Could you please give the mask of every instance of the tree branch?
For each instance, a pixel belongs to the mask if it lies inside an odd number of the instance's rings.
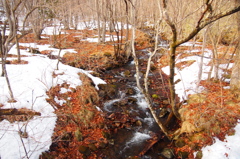
[[[176,46],[178,46],[190,40],[196,35],[205,27],[210,24],[224,17],[228,16],[237,12],[240,11],[240,6],[238,6],[234,8],[225,12],[220,13],[216,15],[209,17],[206,19],[200,22],[192,32],[185,38],[181,40],[176,43]]]

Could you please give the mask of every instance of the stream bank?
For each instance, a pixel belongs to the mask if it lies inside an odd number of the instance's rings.
[[[117,158],[122,159],[137,156],[143,158],[163,158],[167,156],[161,152],[166,148],[171,147],[171,142],[166,138],[153,118],[147,106],[147,104],[142,93],[137,89],[135,75],[136,74],[134,62],[131,59],[127,64],[121,67],[105,71],[101,76],[108,84],[106,85],[99,85],[100,90],[99,95],[102,100],[102,105],[101,109],[105,112],[107,117],[109,120],[108,124],[111,132],[111,137],[108,138],[113,141],[103,152],[107,158]],[[167,76],[163,74],[160,75],[158,70],[154,67],[152,67],[149,79],[150,93],[153,98],[154,105],[157,112],[163,121],[167,118],[169,104],[168,103]],[[149,55],[147,50],[142,50],[138,52],[140,64],[141,76],[145,73],[147,60]],[[173,156],[173,153],[168,155]],[[172,151],[170,148],[168,152]]]

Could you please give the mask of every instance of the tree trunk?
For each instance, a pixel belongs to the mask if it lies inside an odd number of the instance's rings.
[[[33,29],[34,35],[35,40],[41,40],[41,36],[43,29],[38,27]]]
[[[19,64],[21,61],[21,57],[19,45],[19,41],[17,35],[15,37],[16,46],[17,50],[18,62]]]
[[[12,103],[17,101],[14,99],[14,97],[13,92],[11,86],[7,72],[6,68],[6,64],[4,63],[3,67],[4,71],[4,75],[6,79],[7,84],[9,91],[10,96],[10,100],[7,102]]]
[[[239,55],[240,49],[240,45],[238,45],[237,50],[236,57],[232,72],[231,77],[230,85],[231,89],[240,89],[240,59]],[[240,41],[240,13],[239,11],[236,15],[237,24],[238,28],[238,41]],[[240,0],[235,0],[235,4],[236,6],[240,6]]]
[[[135,35],[136,32],[135,31],[136,28],[135,9],[134,7],[136,4],[136,1],[133,2],[134,6],[132,6],[131,7],[131,11],[132,27],[132,37],[131,41],[132,51],[132,56],[133,54],[136,70],[136,80],[137,86],[141,92],[141,94],[142,92],[147,103],[147,105],[154,119],[164,134],[170,139],[169,133],[167,129],[163,123],[163,122],[160,121],[153,107],[153,106],[152,102],[151,97],[148,91],[148,84],[147,86],[148,80],[148,76],[147,78],[150,68],[151,58],[156,54],[157,48],[156,49],[157,45],[155,47],[154,51],[151,56],[150,56],[148,60],[148,64],[144,80],[144,90],[142,87],[140,83],[140,76],[139,63],[138,58],[135,51],[135,44],[134,46],[136,36]],[[158,38],[157,40],[158,34],[156,34],[156,44],[158,40]]]
[[[179,119],[180,119],[180,115],[178,111],[179,107],[178,109],[176,103],[175,86],[174,80],[175,72],[175,64],[176,52],[176,48],[175,43],[174,43],[170,45],[170,61],[169,59],[170,65],[169,63],[170,67],[170,75],[169,79],[170,93],[171,104],[172,110],[175,116]]]

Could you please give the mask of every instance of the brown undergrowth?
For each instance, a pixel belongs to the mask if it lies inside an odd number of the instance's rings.
[[[43,154],[41,158],[101,158],[101,151],[105,148],[108,143],[109,132],[106,128],[105,121],[103,114],[95,108],[99,99],[96,91],[89,78],[81,74],[80,76],[84,84],[75,88],[70,88],[67,82],[52,88],[47,92],[49,97],[47,100],[54,108],[58,117],[57,124],[54,131],[53,142],[50,152]],[[176,142],[176,151],[180,157],[186,152],[189,154],[187,158],[193,158],[193,152],[201,149],[202,147],[212,143],[215,136],[223,140],[226,134],[230,135],[234,134],[233,128],[240,117],[239,103],[240,103],[239,93],[226,89],[222,88],[228,84],[222,82],[214,81],[202,81],[201,84],[206,90],[198,95],[196,100],[194,96],[190,97],[191,102],[186,105],[182,106],[181,110],[185,123],[186,127],[181,130],[179,137]],[[42,35],[46,38],[37,41],[33,39],[33,35],[29,34],[26,38],[22,39],[21,42],[35,42],[38,44],[49,44],[53,47],[66,49],[75,49],[76,53],[68,53],[64,55],[62,62],[69,65],[86,69],[92,69],[97,71],[118,65],[114,56],[114,46],[112,42],[108,42],[104,44],[91,43],[83,40],[89,37],[96,35],[96,31],[92,30],[87,30],[77,31],[71,30],[66,32],[67,34],[59,36]],[[142,49],[151,46],[150,38],[140,31],[137,34],[136,45],[136,49]],[[193,48],[186,46],[180,46],[177,51],[178,58],[183,58],[187,56],[198,55],[202,55],[201,51],[197,52],[188,52]],[[168,54],[166,53],[159,61],[163,67],[168,65]],[[191,65],[194,61],[175,64],[180,70]],[[223,57],[227,50],[231,52],[232,48],[228,49],[224,47],[219,47],[219,58]],[[40,53],[49,55],[52,51],[46,50]],[[67,89],[67,92],[62,93],[61,89]],[[193,49],[202,50],[200,46]],[[206,48],[213,49],[209,44]],[[59,105],[59,100],[65,101]],[[230,58],[229,54],[224,58]],[[57,44],[61,41],[61,45]],[[222,63],[227,61],[224,59]]]
[[[104,114],[95,107],[99,104],[99,97],[97,92],[90,79],[85,74],[79,74],[83,84],[76,88],[72,88],[66,83],[60,84],[47,91],[48,98],[46,99],[53,107],[57,116],[57,121],[52,138],[53,143],[52,144],[49,151],[42,154],[40,158],[101,158],[103,149],[109,144],[109,137],[110,135],[106,125]],[[119,66],[120,58],[116,59],[114,42],[107,42],[103,44],[93,43],[84,40],[87,38],[93,38],[97,34],[97,30],[64,30],[65,34],[57,35],[42,35],[43,38],[39,40],[34,39],[34,34],[29,34],[19,41],[22,43],[34,43],[41,45],[49,44],[50,47],[62,49],[73,49],[78,53],[67,53],[60,59],[65,64],[80,68],[97,71]],[[143,49],[151,45],[150,44],[149,37],[142,32],[138,31],[136,46],[136,49]],[[50,56],[52,52],[50,49],[39,52],[38,53]],[[119,53],[120,57],[125,55],[124,48],[122,45]],[[29,49],[28,47],[20,46],[20,49]],[[123,39],[123,44],[127,41]],[[106,33],[110,35],[115,33]],[[124,30],[123,36],[125,36],[125,32]],[[38,48],[34,48],[34,49],[38,50]],[[55,73],[53,76],[57,76]]]
[[[177,149],[176,148],[177,153],[181,153],[185,152],[189,153],[189,158],[193,158],[193,152],[198,151],[204,146],[214,143],[214,137],[216,137],[223,141],[226,135],[234,135],[235,132],[233,128],[235,127],[237,122],[240,117],[240,96],[239,91],[235,91],[228,89],[223,89],[229,84],[224,82],[216,81],[201,81],[200,85],[204,87],[204,91],[199,94],[190,95],[188,100],[188,104],[182,106],[180,112],[182,119],[182,125],[180,135],[176,141]]]
[[[180,158],[194,158],[193,152],[198,152],[197,158],[201,158],[201,148],[208,145],[212,144],[214,141],[214,137],[216,137],[223,141],[226,135],[234,135],[234,128],[240,118],[240,97],[239,90],[234,90],[228,89],[229,83],[218,80],[208,79],[210,80],[204,80],[200,82],[199,87],[202,87],[203,91],[200,93],[192,95],[189,95],[188,99],[187,104],[181,106],[180,110],[181,120],[181,128],[175,132],[175,143],[174,141],[176,153]],[[193,56],[202,56],[202,47],[196,46],[197,47],[183,46],[178,47],[176,57],[180,62],[176,62],[176,67],[181,70],[189,66],[195,62],[197,62],[193,60],[183,61],[180,60],[186,57]],[[221,46],[217,48],[218,58],[210,61],[208,65],[210,67],[213,63],[224,64],[233,63],[232,54],[234,51],[234,46],[225,46],[221,45]],[[168,53],[166,52],[159,61],[159,68],[163,67],[168,66]],[[226,68],[225,70],[224,78],[230,78],[231,69]],[[213,50],[213,46],[207,44],[205,49]],[[192,53],[191,50],[195,50]]]
[[[82,81],[82,85],[76,88],[70,88],[68,84],[64,83],[55,87],[51,88],[47,93],[49,97],[47,100],[50,103],[55,107],[55,112],[58,117],[57,122],[52,139],[53,141],[50,151],[42,155],[42,158],[47,158],[51,157],[58,158],[96,158],[96,156],[101,156],[101,151],[108,143],[106,136],[107,133],[108,135],[108,131],[105,127],[103,113],[96,108],[99,99],[98,94],[95,88],[91,83],[92,81],[84,74],[80,74],[80,78]],[[61,105],[56,102],[60,100],[65,101]],[[67,89],[66,93],[61,93],[61,89]]]

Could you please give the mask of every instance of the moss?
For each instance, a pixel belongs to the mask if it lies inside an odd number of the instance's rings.
[[[124,71],[124,76],[126,77],[130,77],[131,76],[131,72],[129,70],[125,70],[127,71]]]
[[[91,153],[90,149],[88,147],[81,145],[80,145],[78,149],[80,153],[82,153],[84,155],[89,156]]]
[[[188,100],[188,104],[197,103],[204,103],[202,102],[206,101],[206,96],[202,94],[194,94],[190,95]]]
[[[75,137],[77,140],[78,141],[82,141],[83,139],[83,137],[82,133],[78,128],[75,132]]]
[[[103,55],[107,57],[111,57],[112,56],[110,52],[105,52]]]
[[[157,99],[160,97],[156,94],[154,94],[153,93],[152,98]]]
[[[201,159],[203,155],[202,152],[203,151],[198,151],[196,155],[195,159]]]
[[[180,138],[175,141],[175,145],[176,147],[180,147],[180,148],[186,145],[186,142],[181,138]]]

